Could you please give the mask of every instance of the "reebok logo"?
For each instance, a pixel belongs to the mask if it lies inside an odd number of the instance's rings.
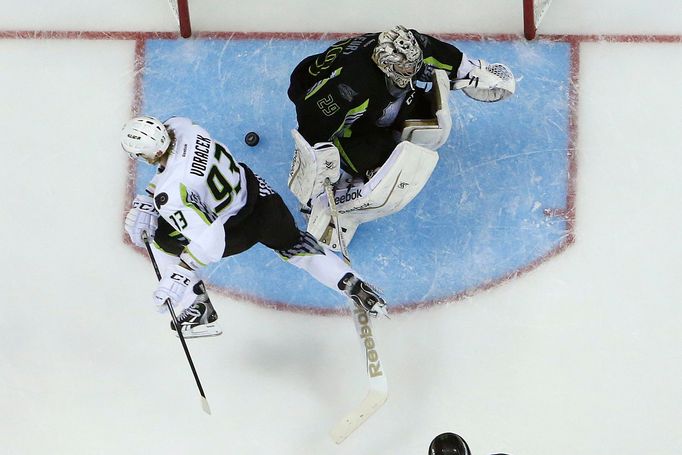
[[[353,310],[360,327],[360,336],[362,337],[366,352],[367,363],[367,369],[370,376],[371,377],[383,376],[379,356],[375,348],[376,346],[371,328],[369,325],[368,316],[366,312],[362,309],[357,308]]]
[[[335,196],[335,204],[339,204],[360,198],[361,196],[362,198],[362,189],[360,188],[355,188],[345,194],[344,194],[340,196]]]

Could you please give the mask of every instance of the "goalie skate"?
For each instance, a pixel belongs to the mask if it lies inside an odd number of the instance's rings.
[[[185,338],[194,338],[216,336],[222,334],[222,329],[217,323],[218,315],[205,292],[198,296],[193,304],[178,315],[177,319],[182,333]],[[170,325],[177,337],[177,332],[173,321],[171,321]]]

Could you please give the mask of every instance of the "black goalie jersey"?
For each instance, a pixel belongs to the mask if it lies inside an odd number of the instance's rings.
[[[427,115],[423,95],[431,89],[431,77],[434,69],[444,69],[452,81],[457,77],[457,71],[462,61],[463,53],[455,47],[430,36],[411,30],[423,51],[423,66],[413,79],[413,84],[401,90],[387,83],[387,79],[371,58],[379,33],[370,33],[342,40],[329,47],[325,52],[307,57],[293,70],[288,95],[296,107],[299,133],[311,144],[332,141],[338,148],[349,172],[355,172],[381,164],[397,143],[393,130],[400,129],[401,120],[412,118],[422,118]]]

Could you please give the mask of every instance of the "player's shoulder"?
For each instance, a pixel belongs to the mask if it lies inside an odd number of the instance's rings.
[[[190,118],[177,116],[167,119],[164,123],[165,126],[177,134],[197,135],[210,140],[210,135],[206,129],[200,125],[195,123]]]
[[[168,128],[172,129],[176,129],[190,126],[193,124],[192,120],[186,117],[178,116],[173,116],[164,121],[164,125]]]
[[[165,213],[172,213],[178,210],[182,210],[184,205],[181,198],[180,187],[180,182],[174,182],[174,185],[170,185],[169,182],[161,182],[161,184],[156,187],[153,196],[154,204],[159,213],[163,215]]]

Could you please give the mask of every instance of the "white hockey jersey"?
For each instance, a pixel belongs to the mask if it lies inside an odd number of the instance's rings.
[[[153,192],[155,205],[161,216],[189,241],[182,255],[189,255],[194,265],[203,266],[221,259],[226,246],[224,223],[246,205],[247,187],[244,167],[235,161],[227,147],[212,139],[207,131],[187,118],[181,117],[173,117],[165,122],[166,127],[173,133],[175,140],[165,167],[160,169],[148,186],[148,191]]]

